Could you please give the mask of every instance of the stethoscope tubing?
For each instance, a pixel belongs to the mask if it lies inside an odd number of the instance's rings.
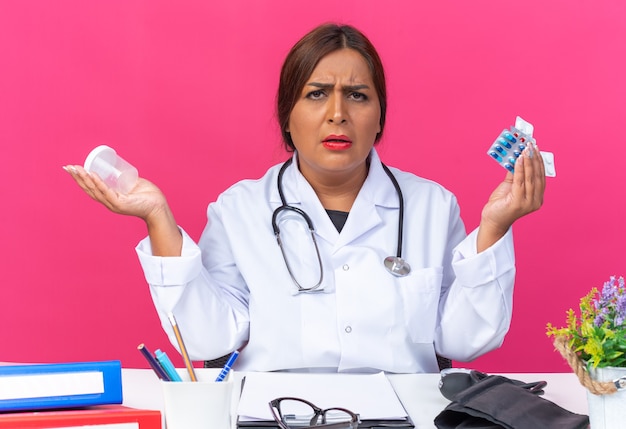
[[[384,163],[381,163],[382,167],[392,183],[397,192],[399,203],[398,231],[397,236],[397,246],[396,257],[401,260],[402,256],[403,234],[404,203],[404,200],[402,191],[394,175]]]

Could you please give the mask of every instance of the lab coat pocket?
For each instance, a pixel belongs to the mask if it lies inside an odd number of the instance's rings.
[[[439,300],[443,271],[443,267],[433,267],[412,271],[410,275],[399,279],[400,292],[402,296],[404,316],[407,329],[412,341],[416,343],[432,343],[437,320]]]

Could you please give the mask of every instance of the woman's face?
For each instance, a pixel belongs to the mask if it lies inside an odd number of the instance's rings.
[[[362,173],[365,168],[365,162],[379,132],[381,111],[378,97],[369,68],[365,60],[357,51],[346,48],[331,53],[321,59],[304,86],[301,93],[290,114],[288,129],[298,154],[300,170],[305,177],[334,175],[339,178],[346,173]]]

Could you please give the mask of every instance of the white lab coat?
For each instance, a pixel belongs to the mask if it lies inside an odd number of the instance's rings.
[[[383,371],[401,373],[438,372],[435,353],[460,361],[467,361],[500,346],[510,325],[515,268],[511,230],[488,250],[476,255],[476,230],[467,237],[455,197],[440,185],[396,169],[391,169],[403,192],[405,205],[403,257],[413,268],[407,277],[394,277],[383,267],[383,258],[396,253],[399,206],[398,195],[382,167],[376,151],[372,149],[370,171],[354,203],[342,232],[338,233],[310,185],[293,164],[284,172],[283,188],[288,203],[305,211],[311,217],[323,263],[323,293],[297,293],[271,227],[272,212],[281,204],[276,184],[279,166],[272,167],[260,180],[245,180],[232,186],[208,206],[208,223],[197,245],[184,231],[182,257],[152,257],[149,237],[138,244],[137,252],[163,326],[173,345],[177,344],[166,314],[173,310],[192,360],[213,359],[237,349],[242,350],[235,368],[241,370]],[[319,276],[317,258],[303,223],[289,213],[278,220],[288,258],[299,281],[306,287],[316,284]]]

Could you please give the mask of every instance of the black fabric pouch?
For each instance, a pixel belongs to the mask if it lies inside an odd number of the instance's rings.
[[[588,416],[573,413],[535,394],[512,380],[502,376],[490,375],[456,394],[450,404],[435,418],[434,423],[438,429],[583,429],[589,428],[589,421]]]

